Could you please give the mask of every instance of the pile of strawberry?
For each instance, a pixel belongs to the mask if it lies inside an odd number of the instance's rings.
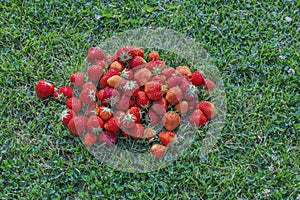
[[[150,151],[156,158],[162,157],[166,151],[166,147],[170,145],[173,140],[177,138],[176,129],[180,124],[183,116],[187,116],[189,123],[200,127],[205,125],[216,116],[216,110],[214,105],[208,101],[198,101],[200,94],[204,90],[209,94],[215,87],[214,82],[205,78],[201,71],[196,71],[192,72],[187,66],[178,66],[175,68],[167,67],[164,61],[159,59],[160,55],[155,51],[150,52],[147,57],[148,63],[145,59],[144,50],[138,47],[132,46],[124,46],[118,49],[114,55],[110,56],[105,56],[101,48],[94,46],[89,49],[87,57],[89,64],[87,71],[87,75],[81,72],[77,72],[70,75],[70,81],[74,87],[65,86],[55,89],[53,84],[42,80],[37,83],[36,88],[36,95],[41,98],[46,98],[53,95],[54,99],[64,102],[67,108],[61,115],[61,122],[66,125],[73,135],[82,137],[84,144],[90,147],[100,144],[104,144],[109,147],[117,144],[118,138],[125,138],[137,140],[158,140],[151,146]],[[157,130],[154,125],[162,123],[163,130]]]

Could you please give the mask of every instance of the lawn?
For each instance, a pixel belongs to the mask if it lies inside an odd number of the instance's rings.
[[[300,199],[300,139],[299,135],[300,127],[299,63],[300,57],[300,2],[295,0],[283,1],[236,1],[232,3],[218,1],[214,2],[182,1],[162,1],[138,2],[126,1],[85,2],[87,1],[36,2],[26,1],[15,3],[11,1],[0,1],[0,52],[1,119],[0,138],[0,199],[7,199],[191,199]],[[64,107],[54,101],[37,99],[34,89],[36,82],[41,79],[45,79],[58,85],[69,84],[69,74],[80,69],[89,47],[117,33],[130,29],[150,26],[172,29],[193,38],[210,53],[211,58],[221,73],[226,91],[227,105],[226,122],[213,149],[205,157],[200,157],[197,150],[202,147],[198,141],[194,142],[187,154],[165,168],[147,173],[131,173],[118,171],[100,163],[93,157],[78,138],[73,137],[59,121],[59,116]]]

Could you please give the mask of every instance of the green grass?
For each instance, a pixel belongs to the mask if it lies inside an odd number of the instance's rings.
[[[31,199],[35,198],[64,199],[110,198],[115,199],[293,199],[300,198],[299,151],[300,112],[299,79],[300,38],[299,20],[300,16],[299,1],[265,1],[261,3],[254,1],[236,1],[230,4],[225,1],[198,3],[198,1],[173,1],[169,3],[121,1],[94,3],[84,1],[48,3],[42,1],[13,3],[9,1],[0,1],[0,52],[1,117],[0,140],[0,199]],[[94,159],[78,138],[71,136],[67,129],[58,123],[59,114],[64,108],[53,101],[40,100],[35,96],[34,85],[40,79],[46,79],[57,84],[68,84],[68,75],[79,68],[85,57],[85,53],[91,45],[111,36],[115,32],[119,32],[144,26],[157,26],[170,28],[194,38],[210,53],[213,60],[220,71],[225,84],[227,100],[227,113],[226,124],[213,150],[205,157],[200,157],[194,150],[200,148],[200,143],[196,140],[188,154],[164,169],[144,174],[135,174],[116,171],[100,163]],[[292,22],[286,22],[285,17],[292,17]],[[295,73],[289,73],[289,69],[294,69]]]

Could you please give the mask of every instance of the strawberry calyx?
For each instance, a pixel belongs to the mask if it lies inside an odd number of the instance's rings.
[[[119,56],[120,61],[124,63],[127,62],[132,59],[132,57],[128,52],[124,51],[125,52],[122,52]]]

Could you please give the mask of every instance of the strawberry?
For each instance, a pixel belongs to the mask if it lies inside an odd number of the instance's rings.
[[[91,47],[88,51],[88,53],[87,57],[88,61],[93,62],[98,60],[102,60],[106,57],[105,56],[101,48],[97,46],[95,46]]]
[[[78,136],[82,134],[86,129],[86,119],[85,117],[80,115],[75,115],[77,116],[73,116],[73,118],[69,121],[68,126],[68,128],[72,134]]]
[[[108,120],[113,116],[113,112],[110,108],[103,106],[99,106],[97,110],[98,115],[103,121],[107,121]]]
[[[155,112],[151,111],[148,112],[149,120],[151,126],[157,124],[159,122],[159,118]]]
[[[104,143],[105,143],[105,146],[110,147],[115,145],[117,141],[117,137],[115,132],[113,132],[105,130],[104,132],[103,130],[103,132],[99,134],[98,139],[98,140],[101,144]]]
[[[73,88],[70,86],[63,86],[61,87],[54,92],[54,94],[53,94],[55,99],[62,101],[68,98],[71,98],[73,94]]]
[[[132,106],[128,111],[128,113],[133,114],[136,118],[137,120],[135,121],[140,122],[141,119],[140,108],[136,106]]]
[[[102,60],[98,60],[94,62],[94,65],[98,65],[98,66],[102,67],[102,69],[106,68],[106,61]]]
[[[204,82],[204,84],[207,89],[207,90],[211,92],[216,86],[214,82],[213,81],[209,79],[205,79]]]
[[[119,75],[115,75],[111,77],[107,80],[107,83],[110,87],[114,88],[118,87],[122,80],[122,79]]]
[[[174,132],[166,131],[165,132],[161,132],[159,133],[159,137],[160,139],[163,144],[163,145],[168,146],[172,144],[173,140],[177,138],[177,136]]]
[[[194,110],[198,109],[198,100],[196,99],[191,100],[187,101],[189,106],[188,107],[188,112],[192,113]]]
[[[127,69],[125,69],[122,71],[120,76],[124,79],[131,80],[133,78],[133,74],[132,70],[125,68]]]
[[[154,61],[159,59],[159,53],[156,51],[151,51],[148,56],[149,61]]]
[[[121,119],[121,123],[122,127],[126,128],[127,129],[133,128],[134,127],[136,122],[137,122],[137,117],[135,115],[128,113],[124,115],[123,115]]]
[[[161,158],[165,153],[166,151],[166,147],[162,145],[158,144],[154,144],[150,149],[150,150],[153,155],[157,159]]]
[[[84,144],[89,147],[95,144],[96,143],[98,138],[96,134],[89,132],[88,132],[84,135],[83,140]]]
[[[84,83],[84,74],[81,72],[76,72],[70,75],[70,82],[74,84],[75,86],[79,87],[83,85]]]
[[[144,128],[142,124],[138,123],[133,125],[135,126],[129,130],[128,129],[128,134],[134,139],[139,139],[144,138]]]
[[[103,120],[98,116],[94,115],[92,115],[88,118],[87,123],[87,127],[88,131],[96,134],[102,131],[102,129],[104,126]]]
[[[169,89],[170,88],[166,85],[161,85],[161,91],[163,95],[165,95]]]
[[[141,69],[136,72],[135,72],[134,76],[134,80],[136,81],[139,86],[143,86],[146,83],[151,79],[152,75],[151,71],[146,68],[143,68]]]
[[[144,131],[144,137],[148,140],[153,140],[155,138],[155,134],[153,128],[149,127],[147,128],[145,128]]]
[[[152,106],[151,106],[150,110],[154,112],[158,115],[161,116],[165,114],[168,108],[167,102],[165,98],[161,98],[163,99],[157,100],[152,102]]]
[[[74,116],[76,115],[74,111],[68,108],[69,109],[64,110],[61,114],[60,119],[63,124],[68,124],[68,123],[73,117]]]
[[[136,98],[136,105],[141,108],[148,107],[150,105],[150,101],[145,92],[141,91],[138,91]]]
[[[207,119],[208,120],[209,120],[213,119],[216,115],[216,109],[214,105],[215,104],[210,103],[212,102],[206,101],[202,101],[198,103],[198,107],[203,113]]]
[[[105,101],[107,105],[108,104],[112,106],[114,106],[119,102],[120,96],[119,92],[113,88],[109,87],[106,87],[104,88],[103,97]]]
[[[163,74],[166,78],[167,79],[174,75],[176,72],[177,71],[173,68],[164,68],[162,71],[162,76]]]
[[[165,62],[160,60],[157,60],[153,61],[149,61],[151,62],[147,63],[146,68],[153,72],[155,74],[157,74],[155,75],[161,74],[162,71],[166,66]]]
[[[87,70],[89,79],[93,82],[98,82],[102,76],[103,74],[103,68],[101,66],[97,65],[93,65],[87,68],[89,69]]]
[[[114,117],[111,118],[107,121],[106,122],[104,125],[104,128],[109,131],[114,132],[116,132],[120,130],[120,128],[116,118]]]
[[[179,66],[176,68],[176,72],[184,77],[188,78],[192,76],[192,74],[190,70],[187,66]]]
[[[120,75],[120,73],[117,69],[113,68],[110,68],[106,73],[100,80],[100,87],[103,88],[107,87],[108,85],[107,80],[111,77],[115,75]]]
[[[82,90],[87,89],[88,89],[92,90],[97,91],[97,88],[95,84],[91,82],[87,82],[82,85]]]
[[[85,115],[89,117],[89,116],[96,115],[97,115],[97,110],[98,104],[95,103],[97,102],[90,102],[92,103],[88,104],[87,109],[86,107]]]
[[[129,61],[129,65],[131,69],[138,67],[141,67],[146,64],[146,61],[140,56],[135,56],[134,58]]]
[[[124,68],[124,64],[118,61],[115,61],[111,63],[110,68],[114,68],[118,70],[120,73]]]
[[[157,81],[158,82],[162,85],[164,85],[166,81],[166,77],[163,75],[155,75],[157,76],[153,76],[151,80],[153,81]]]
[[[193,73],[191,77],[191,80],[192,84],[196,86],[200,86],[200,85],[204,84],[204,76],[201,72],[197,71],[193,72]]]
[[[132,98],[126,95],[122,95],[122,96],[119,102],[117,103],[116,108],[117,110],[122,111],[127,111],[132,105],[133,107],[134,101],[131,99]]]
[[[141,49],[141,48],[134,46],[130,48],[129,53],[131,56],[133,58],[137,56],[143,57],[144,55],[144,50]]]
[[[81,111],[82,105],[80,99],[76,97],[73,97],[69,98],[66,102],[66,107],[72,109],[75,113],[76,111],[76,113]]]
[[[159,82],[153,81],[149,81],[151,82],[147,82],[144,87],[144,90],[148,98],[152,100],[158,100],[162,98],[162,94],[161,89]]]
[[[182,92],[180,88],[178,87],[172,87],[172,88],[168,90],[166,94],[166,98],[167,102],[169,102],[171,104],[176,104],[180,102],[178,101],[181,101],[183,94],[182,96]]]
[[[198,95],[199,91],[197,87],[191,83],[189,83],[188,88],[185,90],[184,95],[183,94],[185,100],[192,100],[196,99],[196,100],[198,99]]]
[[[201,110],[198,109],[194,111],[191,115],[189,121],[192,124],[198,126],[205,126],[207,120],[205,116]]]
[[[181,83],[183,79],[182,77],[177,75],[174,75],[172,76],[167,79],[167,83],[169,87],[170,88],[178,86],[180,86]]]
[[[187,101],[182,101],[178,103],[177,103],[174,108],[174,109],[180,113],[180,114],[184,114],[188,112],[189,105]]]
[[[178,114],[168,111],[170,112],[168,112],[163,116],[162,120],[163,126],[164,126],[166,130],[171,131],[172,131],[180,124],[181,118]]]
[[[97,97],[99,101],[100,101],[102,105],[106,105],[106,103],[104,97],[103,98],[104,89],[103,89],[99,90],[99,92],[97,93]]]
[[[139,87],[136,81],[132,80],[124,80],[123,82],[122,80],[121,87],[121,88],[125,95],[130,96],[136,96],[138,91],[139,91]]]
[[[35,90],[36,88],[36,93],[38,97],[44,99],[50,96],[54,93],[54,85],[51,83],[45,81],[45,80],[41,80],[37,82],[36,86]]]
[[[79,96],[81,102],[87,104],[87,105],[93,103],[91,102],[95,102],[96,98],[95,98],[97,91],[93,89],[85,88],[81,91],[80,96],[80,98]]]

